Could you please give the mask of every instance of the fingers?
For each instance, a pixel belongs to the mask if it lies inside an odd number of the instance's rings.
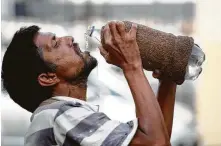
[[[111,34],[115,40],[116,39],[120,37],[120,36],[117,30],[116,23],[117,22],[111,21],[109,24],[109,26]]]
[[[110,30],[109,25],[105,25],[104,29],[102,29],[102,31],[104,38],[104,43],[106,44],[110,44],[111,43],[111,39],[112,39]]]
[[[117,24],[117,30],[118,30],[120,35],[122,36],[120,37],[125,37],[126,32],[125,28],[125,24],[121,21],[118,21]]]
[[[98,47],[100,51],[100,54],[104,57],[107,62],[109,58],[108,59],[109,55],[109,53],[101,46]]]
[[[111,39],[115,37],[113,35],[112,37],[111,31],[108,23],[107,26],[106,24],[103,30],[102,28],[102,33],[104,37],[102,38],[104,38],[103,41],[104,41],[103,44],[104,49],[107,49],[105,50],[111,53],[113,53],[113,51],[120,53],[118,52],[121,52],[117,49],[116,48],[115,46],[119,40],[120,39],[114,38],[116,39]],[[117,31],[116,28],[114,29]],[[116,25],[114,26],[116,27]],[[112,25],[111,27],[113,27]],[[119,34],[118,35],[119,37]]]
[[[129,33],[133,39],[136,39],[137,28],[137,24],[135,24],[133,23],[131,28],[129,32]]]

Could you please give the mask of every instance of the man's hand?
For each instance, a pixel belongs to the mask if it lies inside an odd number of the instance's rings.
[[[177,83],[173,82],[170,78],[167,78],[169,77],[161,72],[159,72],[161,71],[157,69],[153,71],[152,76],[160,81],[161,82],[162,81],[166,82],[164,81],[170,82],[170,83],[175,85],[183,83],[183,81],[182,80],[175,82]]]
[[[125,26],[123,22],[117,22],[111,21],[113,22],[108,23],[101,32],[104,37],[104,41],[102,45],[102,46],[99,47],[101,55],[105,58],[108,63],[115,65],[123,69],[124,71],[131,70],[138,67],[138,68],[142,68],[142,64],[140,54],[139,48],[136,41],[136,37],[137,25],[133,24],[131,30],[128,32],[126,32]]]
[[[116,22],[110,22],[102,31],[102,35],[105,37],[102,43],[102,47],[100,47],[100,51],[108,63],[110,63],[120,67],[123,69],[125,77],[127,81],[134,99],[136,108],[136,115],[138,119],[139,129],[136,134],[131,144],[139,144],[136,142],[142,140],[142,144],[156,146],[163,146],[170,145],[170,143],[163,117],[159,105],[151,87],[143,72],[142,64],[139,49],[136,40],[136,34],[137,26],[133,24],[130,31],[126,33],[123,22],[114,23]]]

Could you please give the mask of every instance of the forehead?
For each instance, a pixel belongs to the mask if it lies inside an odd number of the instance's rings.
[[[42,48],[49,44],[51,41],[53,37],[54,35],[55,37],[55,34],[50,32],[38,32],[34,40],[35,43],[37,47]]]

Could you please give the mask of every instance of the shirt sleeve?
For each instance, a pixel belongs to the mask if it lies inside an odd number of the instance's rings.
[[[82,106],[63,105],[55,117],[54,124],[53,128],[56,142],[60,145],[68,146],[71,145],[94,146],[125,146],[129,144],[136,132],[138,126],[137,119],[124,123],[118,122],[120,121],[111,120],[108,116],[101,112],[96,112],[89,108]]]

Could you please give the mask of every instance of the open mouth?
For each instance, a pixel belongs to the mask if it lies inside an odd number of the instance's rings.
[[[78,55],[82,57],[86,55],[87,56],[91,56],[89,51],[86,51],[82,52],[80,48],[78,43],[73,42],[72,45],[72,47],[77,54]]]
[[[79,46],[78,43],[73,43],[72,45],[74,49],[77,53],[79,55],[83,52],[81,51]]]

